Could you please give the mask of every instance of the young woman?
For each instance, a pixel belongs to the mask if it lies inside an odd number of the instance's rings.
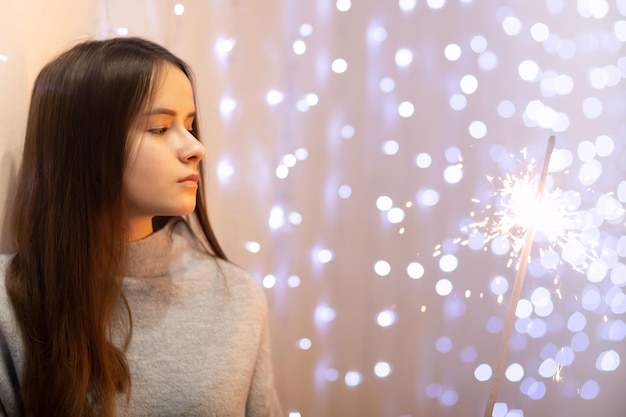
[[[31,100],[23,156],[12,212],[11,230],[16,253],[0,256],[0,416],[99,416],[279,416],[280,410],[272,375],[266,303],[262,290],[250,276],[227,261],[209,224],[205,208],[201,163],[206,151],[199,138],[194,92],[187,64],[156,44],[135,37],[80,43],[45,66],[36,80]]]

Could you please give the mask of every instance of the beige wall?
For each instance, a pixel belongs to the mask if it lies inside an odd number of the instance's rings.
[[[0,61],[0,125],[4,127],[0,139],[0,201],[4,202],[9,192],[9,186],[16,173],[22,148],[28,102],[33,81],[42,66],[55,55],[79,39],[95,35],[100,32],[101,14],[95,1],[84,1],[62,0],[53,2],[42,0],[3,0],[0,16],[0,54],[6,56],[6,62]],[[5,223],[0,223],[0,252],[6,252],[10,247],[6,234]],[[3,203],[0,207],[0,218],[4,219],[5,208]]]

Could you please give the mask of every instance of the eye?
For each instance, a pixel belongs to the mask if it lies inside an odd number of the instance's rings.
[[[149,129],[148,132],[157,135],[161,135],[165,133],[168,129],[169,128],[163,127],[159,128]]]

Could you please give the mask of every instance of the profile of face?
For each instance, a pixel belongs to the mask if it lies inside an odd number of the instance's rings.
[[[138,116],[128,137],[129,145],[128,162],[123,175],[123,188],[125,205],[132,239],[143,238],[152,232],[151,219],[155,216],[172,216],[190,214],[195,208],[199,177],[198,170],[200,162],[205,155],[205,147],[191,133],[196,111],[193,89],[187,76],[176,66],[168,63],[163,67],[148,108],[143,109]]]

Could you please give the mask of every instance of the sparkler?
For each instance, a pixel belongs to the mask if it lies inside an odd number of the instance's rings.
[[[521,242],[521,249],[517,271],[515,277],[508,313],[502,336],[502,343],[499,357],[494,374],[485,412],[483,417],[492,417],[496,399],[504,372],[505,363],[516,315],[515,314],[518,301],[519,301],[529,259],[536,226],[531,219],[537,218],[537,214],[536,210],[540,209],[538,202],[540,202],[545,186],[550,159],[555,145],[555,136],[550,136],[539,181],[534,198],[531,204],[536,207],[530,207],[529,216],[533,216],[520,223],[523,218],[519,216],[516,218],[506,220],[499,225],[507,231],[512,227],[520,227],[525,228],[524,236]],[[519,210],[518,214],[523,212]],[[520,248],[514,248],[515,251]]]

